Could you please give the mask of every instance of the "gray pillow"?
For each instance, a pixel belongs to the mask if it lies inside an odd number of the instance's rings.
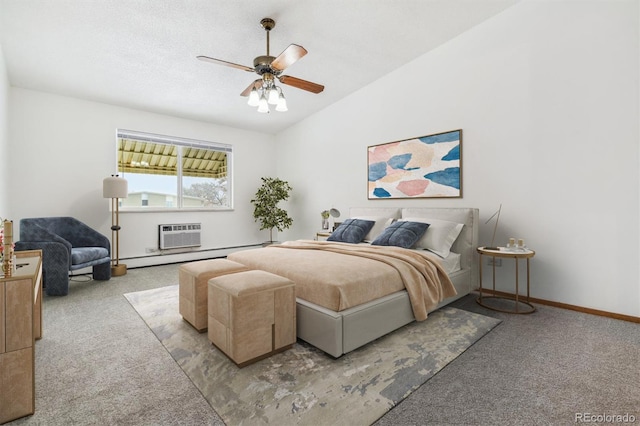
[[[395,222],[388,227],[371,243],[372,245],[391,246],[396,246],[406,248],[411,248],[422,236],[430,225],[426,223],[405,221]]]
[[[329,241],[351,243],[356,244],[361,242],[374,225],[374,221],[355,219],[347,219],[339,225],[339,227],[326,239]]]

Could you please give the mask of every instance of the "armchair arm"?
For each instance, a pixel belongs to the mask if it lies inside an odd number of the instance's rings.
[[[20,220],[20,242],[55,242],[63,245],[70,254],[71,251],[72,243],[32,221],[27,219]]]
[[[73,247],[103,247],[110,251],[110,243],[108,238],[79,220],[72,218],[65,218],[65,227],[63,237],[71,243]]]
[[[70,248],[67,248],[66,244],[53,241],[27,241],[21,240],[15,243],[16,247],[15,248],[19,251],[39,249],[42,250],[43,262],[43,269],[46,275],[53,275],[54,273],[62,277],[66,277],[71,266],[71,261]]]

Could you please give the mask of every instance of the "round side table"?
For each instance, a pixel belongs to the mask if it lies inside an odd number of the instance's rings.
[[[479,254],[479,296],[477,299],[477,303],[482,306],[489,309],[506,313],[525,314],[530,314],[537,309],[529,302],[530,292],[530,272],[529,274],[530,259],[535,256],[535,251],[527,249],[512,250],[500,246],[497,250],[480,247],[476,249]],[[515,270],[515,294],[513,297],[505,296],[497,296],[495,288],[496,277],[495,272],[495,258],[511,258],[515,260],[516,269]],[[483,296],[483,274],[482,270],[483,260],[483,256],[494,257],[492,269],[493,286],[492,291],[493,295],[489,296]],[[526,259],[526,286],[527,288],[526,297],[519,295],[519,259]],[[515,302],[514,309],[503,309],[492,306],[485,303],[485,299],[501,299]]]

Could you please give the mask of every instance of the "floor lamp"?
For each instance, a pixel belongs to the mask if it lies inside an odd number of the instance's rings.
[[[119,222],[119,198],[126,198],[128,195],[128,186],[127,181],[116,174],[103,180],[103,198],[111,198],[111,214],[112,224],[111,228],[112,234],[112,249],[111,276],[121,276],[126,274],[127,270],[125,264],[119,264],[119,233],[120,229]]]

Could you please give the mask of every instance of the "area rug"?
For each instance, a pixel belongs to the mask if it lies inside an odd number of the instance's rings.
[[[430,314],[426,321],[413,323],[337,359],[299,340],[292,349],[240,369],[210,343],[206,333],[199,333],[183,320],[178,311],[178,285],[124,295],[159,340],[227,425],[273,424],[278,425],[370,425],[405,398],[497,325],[500,320],[453,308],[446,307]]]

